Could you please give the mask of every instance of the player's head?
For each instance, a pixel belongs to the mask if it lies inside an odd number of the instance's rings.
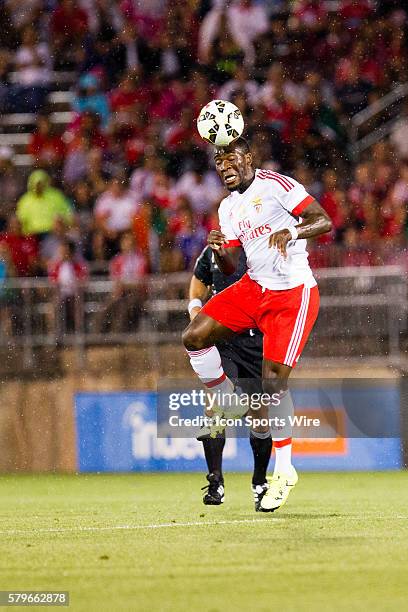
[[[214,157],[217,172],[225,186],[230,191],[239,190],[241,186],[251,180],[254,174],[252,156],[248,142],[241,137],[229,145],[224,147],[216,147]]]

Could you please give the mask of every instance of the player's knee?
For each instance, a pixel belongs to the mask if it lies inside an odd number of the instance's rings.
[[[186,350],[192,351],[196,350],[200,350],[208,347],[204,334],[198,329],[190,325],[183,331],[182,337],[182,341]]]
[[[279,393],[287,388],[288,379],[290,371],[290,368],[282,364],[271,362],[264,362],[262,385],[264,393],[271,395],[275,393]]]
[[[273,373],[273,374],[263,378],[262,382],[263,392],[269,395],[272,395],[280,392],[286,390],[287,386],[287,377],[283,376],[278,373]]]

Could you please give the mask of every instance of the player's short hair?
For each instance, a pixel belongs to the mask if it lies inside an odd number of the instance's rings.
[[[250,147],[248,142],[245,138],[241,137],[240,137],[232,143],[231,147],[235,149],[237,148],[241,150],[242,153],[246,154],[250,153]]]
[[[227,146],[220,146],[216,147],[215,152],[216,156],[222,150],[226,152],[231,152],[237,149],[239,149],[243,154],[247,154],[251,152],[249,144],[247,140],[242,137],[240,137]]]

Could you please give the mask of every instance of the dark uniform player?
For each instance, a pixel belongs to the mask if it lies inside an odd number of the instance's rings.
[[[221,356],[223,369],[228,377],[246,393],[262,393],[262,361],[263,337],[261,332],[255,328],[235,336],[230,340],[216,343]],[[191,320],[197,315],[204,299],[208,297],[209,290],[213,296],[240,279],[247,270],[245,253],[242,252],[237,269],[233,275],[227,276],[221,272],[215,262],[214,252],[210,247],[206,247],[202,252],[196,262],[190,285],[189,295],[190,299],[189,310]],[[222,471],[222,455],[225,442],[225,432],[219,433],[213,438],[205,429],[203,434],[197,438],[203,442],[206,460],[209,472],[207,476],[208,483],[203,499],[205,505],[218,505],[224,502],[224,481]],[[269,430],[265,431],[260,428],[250,430],[250,442],[254,457],[254,470],[252,480],[252,489],[254,497],[256,510],[258,510],[261,499],[267,490],[266,473],[272,449],[272,438]]]

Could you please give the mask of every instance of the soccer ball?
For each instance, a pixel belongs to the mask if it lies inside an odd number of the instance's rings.
[[[228,101],[222,100],[213,100],[203,107],[199,114],[197,121],[197,128],[200,135],[204,140],[216,146],[227,146],[242,135],[244,127],[244,121],[241,113],[237,106]]]

